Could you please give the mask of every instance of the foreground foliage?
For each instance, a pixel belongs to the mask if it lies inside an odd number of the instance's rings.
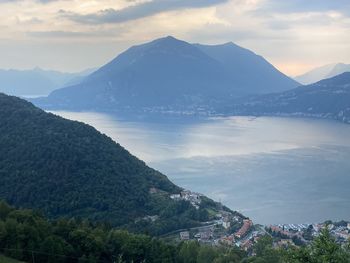
[[[17,210],[9,206],[5,202],[0,202],[0,248],[1,252],[10,257],[25,261],[32,261],[34,256],[35,262],[108,262],[210,262],[215,259],[218,262],[238,262],[245,255],[237,249],[215,249],[210,247],[200,246],[196,242],[183,243],[179,245],[168,244],[158,239],[143,235],[135,235],[122,230],[117,230],[105,225],[97,225],[86,221],[70,219],[71,220],[61,219],[50,222],[40,215],[30,210]],[[229,259],[232,261],[224,261]]]
[[[279,249],[273,248],[272,238],[270,236],[266,236],[260,239],[254,247],[255,256],[242,261],[246,263],[280,263],[346,263],[350,262],[350,249],[349,244],[345,246],[338,244],[327,229],[323,229],[320,235],[313,240],[308,246],[297,247],[293,246],[283,249]]]
[[[17,210],[9,206],[5,202],[0,202],[0,253],[4,254],[9,257],[28,262],[48,262],[52,263],[81,262],[155,262],[202,263],[302,263],[345,263],[350,262],[350,251],[349,246],[343,247],[336,243],[326,229],[309,246],[297,248],[277,249],[272,247],[272,239],[268,236],[262,237],[253,248],[254,256],[248,257],[246,253],[235,247],[214,247],[203,245],[193,241],[177,244],[169,243],[144,235],[131,234],[125,231],[114,229],[106,225],[98,224],[93,224],[85,220],[61,219],[54,221],[49,221],[37,213],[30,210]]]

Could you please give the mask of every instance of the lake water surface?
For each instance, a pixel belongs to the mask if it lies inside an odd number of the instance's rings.
[[[337,220],[341,219],[350,220],[350,125],[324,120],[265,117],[258,118],[250,117],[237,117],[200,120],[188,119],[184,120],[126,121],[111,115],[97,113],[53,112],[66,118],[88,123],[109,136],[152,167],[164,173],[175,183],[185,188],[200,192],[250,217],[257,223],[267,224],[284,223],[303,223],[320,222],[328,219]]]

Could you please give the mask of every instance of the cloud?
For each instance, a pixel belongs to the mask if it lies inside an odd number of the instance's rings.
[[[58,31],[31,31],[26,33],[28,36],[36,38],[57,39],[69,39],[78,38],[80,39],[85,38],[83,39],[90,38],[94,39],[107,38],[112,38],[117,36],[123,33],[125,31],[121,29],[118,30],[116,29],[112,30],[108,30],[104,31],[103,30],[91,31]]]
[[[66,18],[79,23],[88,24],[97,24],[116,23],[120,23],[150,16],[163,12],[191,8],[199,8],[204,7],[211,6],[223,3],[228,2],[228,0],[154,0],[152,1],[130,6],[120,10],[116,10],[112,8],[98,11],[99,12],[82,15],[78,13],[62,10],[59,11],[59,15]]]
[[[0,4],[3,3],[9,3],[18,2],[22,2],[26,0],[0,0]],[[61,1],[59,0],[35,0],[35,2],[37,2],[45,4],[53,2]]]
[[[315,12],[319,12],[338,11],[348,15],[350,15],[350,1],[348,0],[299,0],[286,1],[276,0],[268,0],[257,8],[256,12],[259,13],[264,14],[272,12],[283,13],[298,13]]]
[[[65,31],[30,31],[32,32],[27,32],[27,35],[32,37],[43,38],[65,38],[80,37],[95,36],[94,34],[83,32]]]

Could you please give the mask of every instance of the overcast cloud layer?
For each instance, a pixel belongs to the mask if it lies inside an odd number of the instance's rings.
[[[314,67],[330,63],[339,62],[350,63],[350,0],[293,0],[289,1],[273,0],[98,0],[6,0],[0,0],[1,19],[0,24],[1,35],[0,40],[0,68],[31,68],[36,66],[64,71],[78,71],[86,68],[99,66],[107,62],[131,45],[137,44],[167,35],[172,35],[190,42],[214,44],[232,41],[263,56],[285,73],[291,75],[296,75]]]

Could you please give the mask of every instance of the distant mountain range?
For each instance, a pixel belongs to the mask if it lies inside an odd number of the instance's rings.
[[[201,225],[201,223],[212,219],[219,208],[234,213],[227,208],[223,208],[213,201],[203,196],[195,198],[201,201],[195,206],[188,201],[171,199],[171,194],[178,194],[183,190],[170,182],[166,176],[150,168],[142,161],[133,156],[124,148],[90,126],[79,122],[67,120],[34,107],[31,103],[15,97],[11,97],[0,93],[0,198],[18,207],[37,209],[51,218],[64,217],[78,217],[100,222],[107,222],[114,226],[122,226],[137,232],[144,231],[156,235],[178,229]]]
[[[320,81],[314,84],[299,87],[285,92],[249,97],[244,103],[240,103],[228,108],[222,109],[222,112],[225,112],[229,115],[245,115],[262,116],[266,115],[271,116],[289,116],[312,117],[333,119],[341,121],[346,123],[350,123],[350,71],[331,78]]]
[[[329,64],[312,70],[302,75],[295,77],[294,79],[302,84],[306,85],[314,83],[319,81],[323,79],[330,78],[345,72],[350,72],[350,64],[338,63],[336,64]]]
[[[46,109],[91,110],[100,110],[104,111],[117,110],[154,111],[173,111],[196,110],[200,108],[211,109],[223,103],[229,103],[231,99],[252,94],[260,94],[283,91],[297,87],[298,83],[280,72],[263,58],[248,50],[231,43],[221,45],[211,46],[192,44],[170,37],[166,37],[141,45],[132,47],[98,70],[83,80],[80,84],[53,91],[47,98],[32,100],[35,104]]]
[[[66,73],[55,71],[45,70],[38,68],[30,70],[0,70],[0,91],[10,95],[22,96],[27,97],[46,96],[54,90],[69,85],[75,85],[81,82],[84,77],[92,73],[96,69],[90,69],[77,73]]]

